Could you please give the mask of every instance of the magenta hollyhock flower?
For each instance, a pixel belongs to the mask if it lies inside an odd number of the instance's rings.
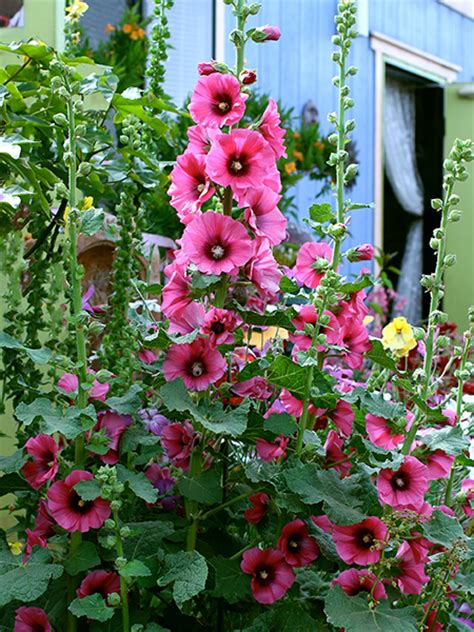
[[[458,419],[456,412],[452,410],[448,409],[443,409],[442,412],[446,420],[444,423],[451,426],[456,426]]]
[[[271,461],[277,461],[280,457],[286,458],[286,449],[289,439],[280,434],[278,438],[271,443],[265,440],[260,438],[256,440],[256,449],[259,457],[263,460],[268,462]]]
[[[251,587],[253,595],[256,601],[262,604],[271,604],[282,598],[291,587],[295,580],[295,575],[291,566],[287,564],[282,553],[272,548],[262,550],[255,547],[244,552],[242,557],[241,568],[243,572],[252,575]]]
[[[234,331],[242,324],[242,320],[237,313],[229,310],[212,307],[205,315],[203,323],[200,330],[201,333],[209,336],[209,340],[214,347],[222,344],[231,344],[235,342]]]
[[[330,245],[325,242],[306,242],[301,247],[298,253],[295,265],[293,270],[295,278],[304,285],[310,288],[314,288],[318,287],[323,276],[322,272],[315,269],[315,265],[319,259],[325,259],[330,262],[332,258],[332,249]]]
[[[233,125],[241,120],[245,111],[245,102],[249,95],[240,92],[240,83],[232,74],[213,73],[202,77],[198,80],[189,105],[189,110],[193,119],[196,123],[211,127],[221,127],[225,125]]]
[[[86,311],[91,314],[95,314],[94,306],[91,305],[89,301],[94,296],[95,290],[95,285],[91,284],[82,296],[81,300],[81,304],[82,310]]]
[[[245,69],[241,72],[240,77],[241,83],[244,85],[250,85],[256,82],[257,80],[257,75],[256,70],[253,70]]]
[[[412,560],[415,564],[426,563],[428,560],[428,555],[431,545],[430,541],[420,535],[420,534],[416,533],[412,534],[412,539],[404,541],[400,546],[397,552],[397,556],[406,560]]]
[[[213,139],[218,132],[215,128],[211,128],[200,125],[189,126],[187,130],[187,134],[189,141],[186,151],[195,155],[201,155],[206,156],[211,147]]]
[[[326,514],[316,516],[310,516],[313,523],[325,532],[331,534],[334,526]]]
[[[175,313],[169,317],[170,322],[169,324],[168,333],[173,333],[188,334],[201,327],[204,321],[205,311],[203,305],[196,301],[191,301],[180,313]]]
[[[381,550],[388,540],[388,528],[379,518],[372,516],[358,523],[347,526],[334,525],[332,535],[336,548],[338,554],[345,563],[349,564],[367,565],[376,563],[380,558]]]
[[[174,167],[171,174],[171,184],[168,190],[171,200],[171,204],[176,210],[180,219],[183,223],[188,224],[199,215],[202,204],[206,201],[213,195],[214,191],[206,171],[206,160],[204,156],[187,151],[185,153],[177,157],[177,163]]]
[[[326,454],[326,465],[330,466],[334,469],[343,477],[347,475],[351,468],[351,457],[343,451],[344,440],[338,434],[335,430],[330,430],[325,441],[324,447]]]
[[[428,488],[427,467],[417,459],[411,456],[405,456],[403,463],[397,471],[386,469],[381,470],[377,478],[377,488],[380,502],[398,508],[410,505],[417,507],[421,506],[424,501],[424,495]]]
[[[231,387],[232,392],[242,397],[249,397],[253,399],[264,401],[271,397],[273,390],[271,386],[263,376],[257,376],[235,384]]]
[[[17,609],[14,625],[13,632],[53,632],[46,613],[43,609],[35,607],[28,607],[24,606]]]
[[[266,514],[268,507],[269,500],[270,500],[268,495],[262,492],[259,492],[255,494],[250,496],[249,500],[252,506],[244,511],[244,516],[247,521],[252,524],[256,524],[260,522]]]
[[[23,559],[23,563],[27,563],[26,562],[31,553],[34,546],[38,546],[42,548],[47,548],[47,539],[36,530],[32,530],[28,528],[25,530],[26,538],[26,542],[25,555]]]
[[[281,32],[279,27],[275,25],[264,25],[258,29],[267,36],[264,41],[278,41],[281,36]]]
[[[287,220],[277,207],[277,205],[281,198],[279,194],[266,187],[262,187],[257,189],[250,189],[245,191],[238,201],[239,205],[245,208],[244,216],[246,221],[256,236],[266,238],[272,246],[277,245],[285,239],[286,233]]]
[[[186,227],[181,240],[182,247],[190,261],[195,264],[201,273],[218,275],[222,273],[236,274],[239,267],[247,263],[253,254],[253,244],[243,225],[230,217],[210,211],[198,217]]]
[[[335,409],[327,412],[327,415],[333,422],[344,437],[349,437],[352,432],[352,428],[355,415],[352,405],[343,400],[338,400]]]
[[[318,558],[320,554],[320,549],[315,539],[309,535],[308,529],[302,519],[296,519],[286,524],[283,528],[276,547],[283,553],[286,562],[293,567],[303,567],[308,565]]]
[[[460,489],[461,503],[461,507],[466,516],[470,517],[474,517],[474,508],[472,507],[472,503],[474,500],[474,479],[468,478],[462,481]]]
[[[279,398],[286,412],[293,416],[298,417],[302,416],[303,410],[303,402],[295,397],[287,390],[284,388],[280,394]],[[309,415],[318,414],[319,409],[317,409],[313,404],[309,404]]]
[[[153,463],[144,470],[145,475],[150,481],[161,496],[163,496],[169,492],[173,487],[175,483],[175,478],[171,476],[170,467],[163,467],[156,463]]]
[[[161,433],[161,443],[164,448],[169,459],[175,466],[184,470],[188,470],[191,453],[194,443],[197,436],[190,422],[185,420],[183,423],[171,423],[164,427]]]
[[[141,362],[148,365],[152,364],[157,360],[158,356],[157,352],[151,349],[143,349],[138,352],[138,355]]]
[[[55,441],[51,436],[44,434],[40,434],[35,437],[28,439],[24,447],[29,455],[34,459],[25,463],[21,470],[23,474],[33,489],[37,490],[48,481],[54,479],[58,470],[58,459],[57,461],[58,446]]]
[[[436,450],[423,457],[423,461],[427,468],[427,481],[438,480],[447,477],[451,470],[455,457],[447,454],[442,450]]]
[[[164,315],[168,318],[177,317],[193,302],[190,295],[191,289],[191,281],[189,277],[184,274],[182,270],[177,267],[172,273],[167,283],[164,287],[162,293],[162,303],[161,308]]]
[[[234,129],[228,134],[220,134],[215,137],[207,158],[207,168],[210,178],[215,182],[223,186],[231,186],[234,193],[241,194],[247,189],[268,186],[274,191],[278,191],[280,187],[279,173],[275,165],[275,158],[271,147],[258,132],[247,129]]]
[[[74,485],[81,481],[94,479],[92,473],[82,470],[73,470],[64,481],[57,481],[49,488],[47,493],[49,513],[60,526],[66,530],[72,532],[76,531],[87,532],[92,528],[99,529],[111,513],[109,501],[99,497],[90,501],[84,501],[74,489]]]
[[[119,461],[119,445],[121,437],[125,430],[133,421],[131,417],[127,415],[121,415],[115,412],[103,411],[98,413],[97,417],[98,421],[94,428],[95,432],[104,429],[107,436],[110,440],[108,444],[109,450],[106,454],[98,456],[102,462],[112,466]]]
[[[395,580],[400,590],[403,594],[420,594],[423,588],[429,581],[430,577],[425,574],[425,568],[423,563],[418,563],[411,557],[400,556],[397,552],[397,556],[400,560],[397,569],[397,574]]]
[[[87,596],[95,594],[100,594],[104,600],[107,600],[108,595],[114,593],[120,594],[120,578],[118,574],[112,571],[98,570],[89,573],[83,580],[76,592],[77,597],[82,599]]]
[[[304,332],[305,323],[315,325],[317,321],[317,313],[313,304],[309,304],[300,308],[297,315],[292,322],[298,332]],[[323,314],[329,317],[329,323],[320,328],[320,333],[325,334],[329,345],[338,345],[340,338],[340,327],[339,322],[332,312],[326,310]],[[307,351],[312,345],[312,336],[301,333],[289,333],[289,339],[295,346],[295,351]],[[325,350],[325,345],[319,345],[315,348],[319,351]]]
[[[200,76],[207,76],[213,74],[213,73],[218,72],[215,67],[216,63],[217,63],[216,60],[211,60],[207,62],[202,62],[198,63],[197,69]]]
[[[168,351],[163,366],[164,375],[167,381],[172,381],[181,376],[186,386],[191,390],[199,391],[206,390],[208,386],[214,383],[222,377],[226,370],[226,363],[224,359],[217,349],[213,348],[206,339],[200,338],[191,343],[179,344],[172,344]]]
[[[374,574],[366,569],[359,570],[352,568],[340,573],[332,582],[333,585],[339,585],[346,594],[351,597],[363,592],[371,593],[375,600],[386,599],[387,595],[383,584],[378,580]]]
[[[276,161],[283,156],[287,156],[283,139],[286,133],[286,132],[281,126],[281,120],[277,105],[274,100],[270,98],[259,125],[259,130],[274,152]]]
[[[361,369],[363,364],[363,354],[370,350],[371,345],[366,327],[362,322],[359,323],[355,321],[344,320],[340,330],[341,338],[341,345],[345,348],[343,352],[343,356],[348,366],[352,369]]]
[[[370,440],[374,445],[388,450],[392,450],[396,448],[396,446],[403,442],[405,437],[402,433],[395,431],[390,421],[382,417],[369,413],[365,415],[366,430]]]
[[[374,248],[371,244],[368,243],[357,246],[354,250],[354,256],[353,261],[368,261],[372,260],[375,252]]]
[[[67,394],[78,392],[79,381],[77,375],[70,373],[64,373],[58,381],[57,386]],[[88,393],[90,400],[105,401],[110,388],[110,383],[100,383],[98,380],[94,379]],[[95,372],[89,369],[87,373],[93,373]]]
[[[47,538],[55,534],[55,528],[54,530],[55,523],[48,509],[47,500],[41,499],[38,504],[38,508],[37,513],[35,519],[35,531],[38,535],[42,537]]]
[[[264,296],[273,296],[279,292],[279,284],[282,277],[282,274],[266,239],[256,238],[254,243],[255,247],[254,253],[247,265],[245,271],[247,276]]]

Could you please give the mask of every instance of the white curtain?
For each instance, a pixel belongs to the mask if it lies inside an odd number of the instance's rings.
[[[420,283],[423,267],[423,215],[424,199],[423,188],[416,164],[415,145],[415,100],[413,90],[405,84],[393,78],[387,77],[386,82],[384,110],[384,152],[386,173],[398,202],[404,210],[412,216],[412,221],[408,232],[397,290],[399,296],[407,302],[402,312],[411,323],[416,324],[422,319],[422,290]]]

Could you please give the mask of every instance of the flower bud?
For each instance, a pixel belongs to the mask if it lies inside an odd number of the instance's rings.
[[[115,593],[109,593],[107,596],[107,602],[109,606],[114,607],[119,606],[120,604],[120,598],[119,594],[114,592]]]
[[[455,254],[447,254],[444,259],[444,262],[443,262],[446,267],[451,267],[455,265],[456,263],[457,258]]]
[[[437,198],[431,200],[431,205],[434,210],[438,210],[442,208],[443,206],[443,202],[441,199]]]
[[[198,74],[202,76],[207,76],[216,72],[217,72],[216,68],[215,67],[215,60],[211,60],[207,62],[202,62],[198,64],[197,68],[198,70]]]
[[[53,116],[53,118],[54,122],[58,125],[66,127],[68,123],[66,116],[62,113],[58,113]]]
[[[454,223],[458,222],[460,221],[462,217],[462,213],[459,209],[454,209],[449,213],[448,217],[448,221]]]
[[[259,27],[252,31],[250,36],[253,41],[257,43],[261,43],[267,41],[278,41],[281,36],[281,32],[278,26],[266,25]]]
[[[429,242],[430,247],[434,250],[438,250],[439,248],[440,242],[439,240],[435,238],[431,238]]]
[[[365,261],[369,261],[373,259],[374,253],[374,248],[371,244],[367,243],[356,247],[349,250],[346,254],[347,259],[352,262]]]
[[[240,80],[243,85],[250,85],[256,82],[257,78],[257,75],[255,70],[243,70],[240,75]]]

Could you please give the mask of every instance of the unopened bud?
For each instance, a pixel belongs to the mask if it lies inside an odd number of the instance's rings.
[[[454,223],[458,222],[460,221],[462,217],[462,213],[459,209],[454,209],[449,213],[448,217],[448,221]]]
[[[455,254],[447,254],[444,259],[444,265],[447,267],[451,267],[455,265],[456,263],[457,258]]]
[[[243,70],[240,75],[240,80],[243,85],[250,85],[256,82],[257,78],[257,75],[255,70]]]

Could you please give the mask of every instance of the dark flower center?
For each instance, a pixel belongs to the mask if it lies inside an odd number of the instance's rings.
[[[191,372],[194,377],[199,377],[203,375],[204,371],[204,366],[202,362],[198,361],[195,361],[191,366]]]
[[[273,581],[274,577],[274,571],[271,567],[261,566],[256,571],[256,579],[260,585],[265,586],[269,584]]]
[[[234,155],[230,157],[227,164],[229,172],[234,176],[243,176],[247,173],[249,168],[248,161],[248,156],[244,153],[245,154]]]
[[[375,542],[375,538],[373,532],[369,530],[361,530],[358,534],[358,542],[361,547],[366,549],[370,549]]]
[[[93,505],[93,501],[86,501],[81,498],[75,491],[73,491],[70,498],[70,506],[72,510],[79,513],[84,514],[88,512]]]
[[[230,105],[229,103],[223,101],[218,104],[218,106],[219,110],[224,113],[228,112],[229,111],[231,106]]]
[[[224,257],[225,253],[225,248],[220,244],[215,244],[215,245],[211,247],[211,254],[213,259],[218,260],[222,259]]]
[[[221,94],[223,95],[217,95],[212,105],[212,109],[216,115],[224,115],[232,109],[233,102],[229,95]]]
[[[293,535],[288,541],[288,549],[292,552],[297,552],[300,548],[301,540],[300,542],[300,537],[296,535]]]
[[[225,327],[223,323],[218,321],[215,322],[211,324],[211,331],[216,334],[220,334],[224,332],[225,331]]]
[[[408,481],[406,477],[403,473],[397,473],[391,480],[391,484],[393,489],[396,491],[404,490],[407,489],[408,485]]]
[[[201,192],[205,189],[205,185],[206,184],[202,183],[200,184],[196,187],[198,192],[201,193],[203,193]]]

